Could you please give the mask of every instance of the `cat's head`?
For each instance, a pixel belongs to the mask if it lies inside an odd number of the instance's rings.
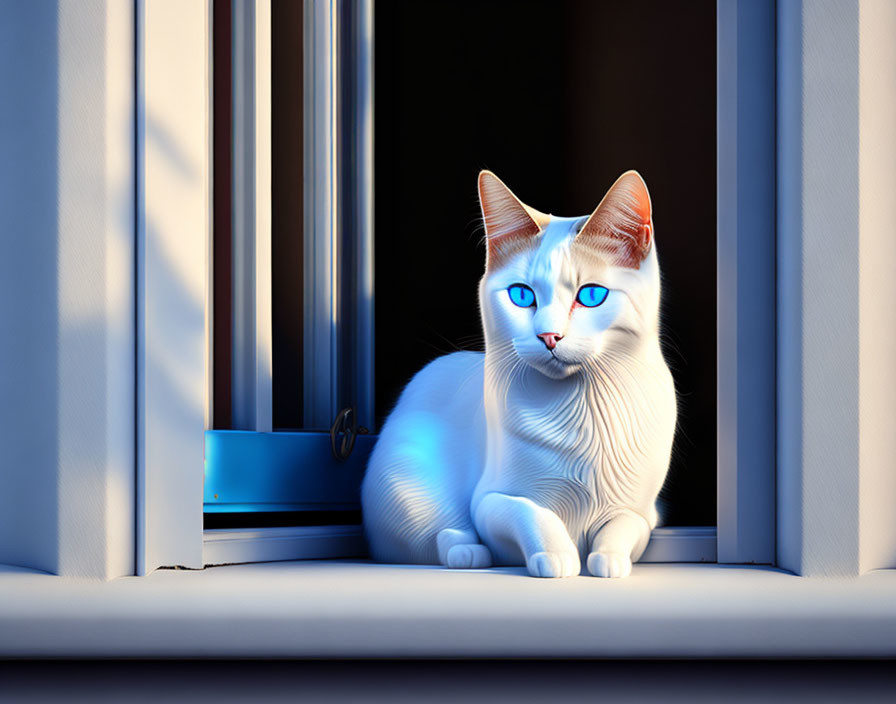
[[[564,218],[547,215],[523,204],[493,173],[484,170],[479,177],[479,197],[486,229],[487,267],[479,289],[487,349],[502,356],[515,356],[549,377],[563,378],[601,362],[601,357],[636,348],[658,338],[659,274],[654,244],[651,203],[645,182],[636,171],[628,171],[619,178],[590,216]]]

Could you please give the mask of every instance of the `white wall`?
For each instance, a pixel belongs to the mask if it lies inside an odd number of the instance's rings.
[[[896,3],[891,0],[862,0],[859,7],[859,160],[859,340],[859,465],[861,472],[859,487],[859,568],[861,572],[886,567],[896,567],[896,370],[896,231],[896,67]]]
[[[856,575],[871,569],[896,566],[896,439],[891,425],[896,412],[896,316],[892,315],[896,286],[896,244],[892,233],[896,174],[896,53],[891,42],[896,33],[896,7],[891,0],[778,0],[778,564],[803,575]]]
[[[0,561],[62,574],[104,578],[134,572],[134,226],[133,146],[134,44],[133,6],[125,0],[48,1],[0,0],[0,295]]]

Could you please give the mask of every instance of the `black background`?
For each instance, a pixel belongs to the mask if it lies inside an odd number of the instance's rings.
[[[385,703],[471,704],[510,701],[515,704],[599,700],[613,702],[662,701],[678,704],[815,701],[881,702],[891,700],[896,684],[896,671],[890,661],[706,661],[544,660],[345,660],[265,661],[257,659],[176,661],[146,660],[0,661],[0,680],[7,701],[25,704],[36,702],[157,702],[160,687],[178,691],[180,699],[199,704],[314,701],[328,704]]]
[[[640,0],[623,2],[385,1],[376,3],[375,28],[376,397],[378,418],[381,423],[410,377],[430,359],[453,350],[483,348],[476,290],[485,260],[475,182],[480,169],[491,168],[524,202],[540,210],[564,216],[589,214],[621,172],[634,168],[644,176],[652,195],[656,238],[663,276],[663,342],[679,395],[679,425],[672,465],[661,499],[666,525],[714,525],[716,500],[716,399],[715,1]]]

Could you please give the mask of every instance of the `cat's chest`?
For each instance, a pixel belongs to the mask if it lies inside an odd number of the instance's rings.
[[[571,462],[589,457],[596,459],[599,454],[600,439],[591,419],[587,417],[579,417],[576,421],[558,422],[550,416],[545,417],[512,415],[506,419],[498,432],[501,437],[497,439],[507,452],[508,458],[520,459],[530,457],[561,472]]]
[[[508,485],[505,489],[523,494],[543,493],[552,499],[562,497],[568,502],[572,494],[576,496],[574,503],[581,506],[615,493],[613,479],[618,473],[620,448],[631,446],[630,430],[614,416],[614,406],[589,389],[580,389],[573,393],[545,401],[541,399],[518,399],[504,408],[497,423],[490,424],[489,441],[496,450],[491,456],[496,465],[495,476]],[[627,485],[633,486],[638,483],[636,478],[630,476]]]
[[[601,434],[596,426],[596,420],[586,407],[572,399],[555,408],[547,408],[543,405],[519,404],[502,416],[501,422],[492,428],[495,435],[491,439],[498,451],[494,456],[500,465],[497,472],[506,481],[511,483],[510,490],[529,495],[543,491],[551,495],[572,492],[579,494],[578,502],[594,496],[599,492],[602,459]]]
[[[580,457],[584,455],[597,453],[601,435],[597,424],[601,422],[600,412],[590,394],[583,391],[546,399],[512,398],[501,414],[500,422],[494,426],[494,430],[520,443],[523,448],[528,446],[535,450],[552,455],[559,460],[569,457]]]
[[[609,501],[610,497],[603,478],[605,471],[601,464],[602,455],[598,446],[582,442],[573,435],[565,434],[554,437],[549,441],[535,428],[523,433],[518,426],[513,432],[505,432],[498,443],[499,451],[493,456],[496,461],[494,471],[486,473],[481,490],[500,492],[515,496],[526,496],[538,505],[556,512],[572,532],[577,531]]]

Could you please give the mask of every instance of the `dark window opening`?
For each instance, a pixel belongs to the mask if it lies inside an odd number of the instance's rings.
[[[714,525],[716,508],[716,245],[715,241],[716,85],[715,3],[639,0],[633,2],[437,1],[423,3],[401,0],[375,5],[375,143],[376,421],[381,424],[406,382],[432,358],[459,349],[483,348],[476,292],[484,261],[475,180],[480,168],[493,169],[528,205],[561,215],[589,214],[618,175],[631,167],[641,171],[651,191],[664,285],[663,294],[664,348],[679,391],[679,427],[670,471],[661,499],[665,525]],[[302,3],[272,4],[272,202],[273,426],[280,430],[303,428],[303,174]],[[232,26],[230,1],[214,0],[214,429],[232,428]],[[300,525],[307,520],[286,512],[282,516],[232,519],[255,525]],[[425,296],[434,280],[444,282],[448,274],[447,295]]]
[[[232,123],[232,13],[230,0],[215,0],[213,7],[213,180],[213,230],[212,234],[213,266],[213,383],[212,427],[216,429],[228,429],[232,427],[231,377],[232,369]]]
[[[715,525],[716,515],[716,24],[714,1],[636,0],[632,2],[428,1],[399,0],[376,4],[376,398],[378,423],[382,422],[408,379],[432,358],[459,349],[483,349],[476,290],[484,262],[475,180],[480,168],[492,169],[527,205],[561,215],[588,215],[620,173],[635,168],[645,177],[653,199],[657,243],[663,275],[663,334],[665,355],[675,377],[679,400],[679,425],[671,467],[660,501],[665,525]],[[426,295],[434,280],[442,283],[440,296]]]
[[[303,4],[299,2],[274,2],[271,8],[271,197],[272,410],[273,429],[303,429],[303,257],[304,253],[303,134]],[[234,18],[231,0],[215,0],[213,8],[213,145],[214,151],[213,200],[213,400],[212,429],[225,430],[233,429],[233,313],[234,254],[233,221],[234,138],[233,97]],[[357,511],[322,511],[204,513],[204,528],[233,528],[360,523]]]
[[[303,429],[303,279],[304,215],[303,180],[303,2],[274,2],[271,7],[272,123],[272,256],[273,428],[278,429]]]
[[[301,429],[303,425],[303,140],[303,5],[295,2],[276,2],[272,4],[271,49],[271,137],[273,145],[271,160],[272,353],[273,359],[273,427],[279,429]],[[213,316],[213,429],[232,429],[233,241],[233,35],[232,9],[230,0],[215,0],[213,11],[214,73],[213,96],[214,143]]]

